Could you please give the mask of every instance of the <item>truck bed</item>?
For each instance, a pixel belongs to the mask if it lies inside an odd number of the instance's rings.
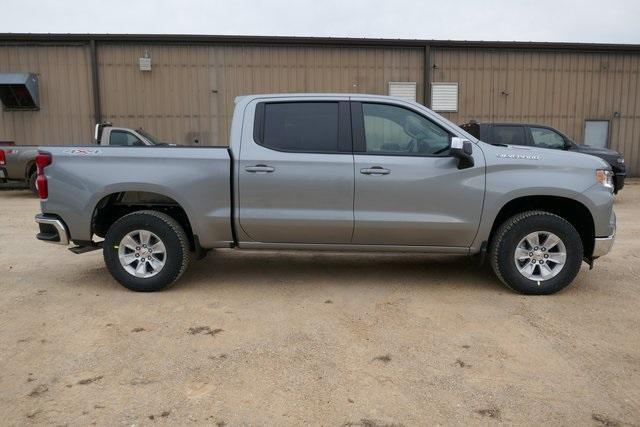
[[[91,241],[91,220],[100,201],[111,195],[125,191],[151,193],[171,199],[184,208],[194,233],[204,247],[222,247],[232,243],[231,218],[231,157],[226,147],[114,147],[93,146],[42,146],[39,151],[52,154],[52,163],[44,170],[48,181],[49,197],[41,203],[42,212],[56,214],[66,223],[72,240]]]

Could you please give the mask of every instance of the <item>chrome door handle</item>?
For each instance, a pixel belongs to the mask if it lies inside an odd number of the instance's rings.
[[[391,173],[392,172],[388,169],[383,168],[379,166],[374,166],[370,168],[364,168],[360,170],[361,175],[362,174],[369,175],[386,175]]]
[[[270,173],[275,171],[275,168],[262,164],[257,164],[259,165],[245,167],[246,172],[257,173]]]

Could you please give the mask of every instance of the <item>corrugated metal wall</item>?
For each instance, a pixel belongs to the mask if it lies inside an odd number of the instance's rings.
[[[141,126],[163,140],[184,144],[193,144],[196,138],[201,145],[226,145],[235,96],[254,93],[303,92],[354,92],[386,94],[389,81],[414,81],[418,83],[418,100],[422,101],[424,79],[423,70],[423,50],[407,48],[276,46],[228,46],[133,44],[100,44],[98,56],[103,119],[131,128]],[[146,52],[151,56],[152,68],[150,72],[140,71],[138,61]]]
[[[432,82],[459,82],[459,107],[457,113],[442,113],[446,117],[459,124],[471,120],[488,121],[522,122],[546,124],[559,129],[577,142],[582,142],[584,135],[584,123],[586,119],[609,120],[609,143],[611,148],[624,153],[629,172],[634,175],[640,174],[640,55],[620,53],[553,52],[472,49],[438,49],[433,51],[432,64]]]
[[[418,101],[423,102],[425,78],[423,48],[253,44],[170,44],[103,41],[98,44],[97,55],[102,117],[118,125],[145,128],[163,140],[184,144],[225,145],[227,141],[234,97],[242,94],[280,92],[353,92],[387,94],[389,81],[417,82]],[[473,119],[480,121],[515,121],[548,124],[561,130],[578,142],[582,142],[585,119],[610,120],[609,146],[624,153],[630,174],[640,175],[640,56],[636,53],[594,53],[575,51],[544,51],[536,49],[435,47],[431,49],[431,82],[459,82],[459,109],[457,113],[442,113],[458,124]],[[0,111],[0,140],[12,140],[19,144],[88,144],[92,139],[93,111],[90,51],[87,43],[0,43],[0,72],[37,72],[40,79],[41,110],[34,112]],[[140,71],[138,61],[146,52],[151,56],[152,71]]]
[[[87,45],[45,45],[41,46],[0,44],[0,72],[14,73],[21,72],[37,73],[39,78],[39,93],[41,109],[37,111],[6,111],[0,108],[0,140],[13,141],[18,145],[90,144],[92,137],[93,113],[89,54]]]

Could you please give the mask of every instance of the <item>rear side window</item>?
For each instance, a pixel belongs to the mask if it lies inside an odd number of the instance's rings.
[[[525,134],[525,130],[523,126],[494,126],[492,130],[493,137],[490,143],[497,144],[520,145],[527,145]]]
[[[254,139],[260,144],[268,148],[280,151],[331,153],[338,152],[339,102],[292,102],[290,103],[269,103],[259,104],[259,108],[265,108],[261,118],[257,123],[259,128],[254,133]],[[258,110],[257,117],[262,113]]]
[[[110,133],[109,141],[109,145],[118,146],[140,146],[145,144],[141,140],[131,133],[126,131],[119,131],[115,130]]]

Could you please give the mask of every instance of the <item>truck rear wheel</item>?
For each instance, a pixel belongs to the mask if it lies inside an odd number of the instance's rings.
[[[524,294],[537,295],[552,294],[568,286],[574,279],[579,271],[583,256],[583,245],[579,234],[572,224],[557,215],[542,211],[529,211],[511,217],[500,226],[495,234],[490,247],[490,258],[493,269],[500,280],[511,289]]]
[[[141,292],[150,292],[162,290],[177,280],[185,272],[190,256],[188,239],[183,229],[178,222],[168,215],[157,211],[144,210],[134,212],[124,216],[117,220],[108,230],[103,245],[103,253],[105,262],[110,273],[117,281],[130,290]]]

